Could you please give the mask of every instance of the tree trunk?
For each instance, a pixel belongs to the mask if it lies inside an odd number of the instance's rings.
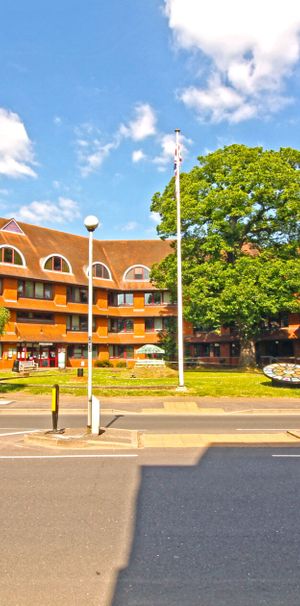
[[[239,362],[239,366],[244,368],[248,367],[252,368],[256,366],[255,344],[254,340],[249,339],[247,340],[241,340],[240,343],[240,349],[241,347]]]

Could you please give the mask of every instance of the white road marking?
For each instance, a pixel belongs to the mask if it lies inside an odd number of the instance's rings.
[[[43,430],[39,429],[35,429],[33,430],[25,430],[14,432],[4,433],[0,433],[0,438],[9,436],[25,434],[39,432]]]
[[[300,453],[298,456],[297,454],[279,455],[273,454],[272,457],[277,458],[296,458],[300,457]]]
[[[50,459],[65,459],[80,458],[84,459],[95,458],[133,458],[139,456],[136,454],[90,454],[86,455],[82,454],[75,454],[71,455],[14,455],[0,456],[0,460],[12,460],[29,459],[33,460],[37,459],[38,460],[45,459],[49,460]]]

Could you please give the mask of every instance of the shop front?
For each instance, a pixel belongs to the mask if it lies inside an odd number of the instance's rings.
[[[61,354],[64,350],[63,346],[53,343],[23,343],[17,346],[17,358],[19,361],[32,360],[37,363],[39,367],[49,368],[50,367],[58,367],[59,354]]]

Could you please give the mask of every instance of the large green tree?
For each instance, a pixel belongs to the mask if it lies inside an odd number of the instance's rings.
[[[243,145],[232,145],[198,158],[200,164],[181,176],[182,247],[183,271],[184,317],[195,324],[205,325],[210,330],[220,329],[223,324],[234,324],[238,329],[241,346],[241,364],[252,364],[254,360],[254,343],[261,329],[262,319],[280,312],[300,311],[300,259],[299,255],[300,237],[300,151],[284,147],[278,151],[249,148]],[[153,196],[151,210],[160,214],[161,221],[158,227],[158,233],[163,239],[176,237],[176,203],[173,177],[162,194],[157,193]],[[176,263],[176,238],[173,243],[174,251],[163,262],[153,267],[152,278],[156,286],[169,288],[176,297],[177,270]]]

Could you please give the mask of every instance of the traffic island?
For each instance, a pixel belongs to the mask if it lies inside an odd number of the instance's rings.
[[[299,440],[300,438],[300,430],[289,430],[287,433],[291,436],[292,436],[297,439]]]
[[[80,449],[84,448],[93,449],[129,449],[152,448],[192,448],[225,445],[239,446],[246,445],[256,445],[263,446],[279,444],[284,445],[300,445],[299,440],[300,436],[296,432],[286,431],[279,431],[275,433],[246,433],[237,435],[233,433],[227,434],[156,434],[133,430],[106,428],[101,429],[99,436],[88,434],[85,427],[80,429],[66,429],[61,433],[53,433],[41,431],[24,436],[24,443],[33,446],[68,449]]]
[[[107,448],[114,449],[126,448],[135,449],[141,447],[141,432],[136,430],[132,430],[109,428],[104,428],[100,429],[99,435],[93,435],[84,428],[67,428],[56,432],[42,431],[25,435],[23,443],[37,446],[74,449],[83,448],[98,448],[103,449]]]

